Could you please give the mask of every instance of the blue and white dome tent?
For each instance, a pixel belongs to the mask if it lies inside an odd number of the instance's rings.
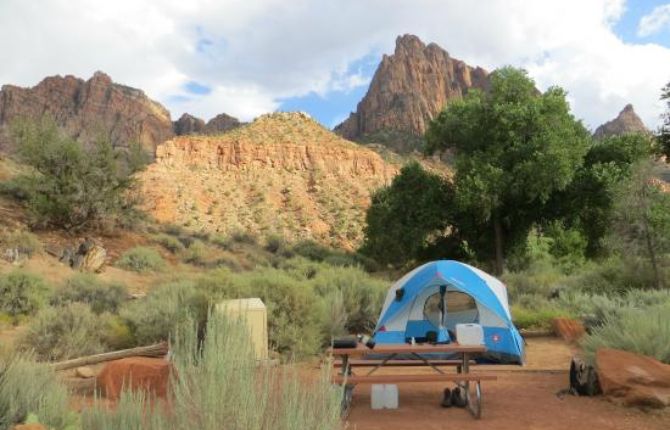
[[[427,263],[406,274],[390,288],[388,293],[373,336],[374,341],[378,344],[393,344],[404,343],[413,337],[418,341],[429,339],[445,343],[451,341],[454,337],[456,323],[475,323],[482,326],[484,334],[484,342],[488,352],[478,360],[486,362],[512,364],[523,364],[524,350],[524,342],[518,331],[512,322],[505,285],[497,279],[478,269],[464,263],[448,260],[442,260]]]

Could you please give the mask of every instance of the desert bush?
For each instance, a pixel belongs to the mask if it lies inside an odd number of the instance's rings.
[[[186,263],[197,265],[204,265],[207,263],[208,251],[207,246],[200,240],[194,240],[181,253],[181,259]]]
[[[55,291],[51,299],[51,305],[58,306],[70,303],[79,302],[88,304],[93,312],[100,314],[104,312],[116,313],[122,304],[127,298],[128,293],[126,289],[123,285],[102,283],[92,274],[78,274],[66,281],[65,285]]]
[[[75,429],[76,418],[70,410],[68,390],[59,381],[54,371],[46,365],[34,362],[30,356],[17,355],[9,359],[5,366],[0,366],[0,430],[11,430],[15,424],[24,422],[30,414],[34,415],[41,423],[54,430]]]
[[[19,347],[23,350],[33,351],[40,360],[56,361],[103,352],[105,348],[102,338],[106,328],[103,319],[94,314],[88,306],[82,303],[71,303],[61,307],[46,307],[37,314],[19,340]]]
[[[45,303],[48,287],[40,277],[18,270],[16,270],[7,275],[0,275],[0,311],[14,317],[22,315],[29,315],[33,314]]]
[[[83,427],[99,430],[113,429],[182,430],[197,428],[207,430],[219,430],[224,422],[226,428],[258,430],[271,429],[275,430],[304,429],[334,430],[340,427],[340,401],[341,391],[331,385],[326,375],[316,383],[306,384],[296,373],[286,369],[263,369],[256,365],[251,344],[246,329],[240,322],[227,320],[221,315],[214,314],[209,317],[206,329],[207,336],[202,340],[198,323],[188,322],[181,323],[172,341],[172,353],[174,369],[172,384],[174,394],[168,416],[165,408],[148,406],[149,399],[141,393],[124,393],[118,406],[113,411],[99,403],[89,410],[84,411],[82,418]]]
[[[581,341],[586,359],[594,363],[596,351],[601,348],[614,348],[649,356],[670,364],[670,320],[667,316],[670,312],[670,305],[666,303],[662,305],[649,307],[645,309],[625,309],[618,316],[608,318],[602,326],[596,328]]]
[[[541,329],[546,330],[551,329],[553,319],[560,317],[568,317],[570,316],[568,312],[563,310],[551,307],[535,308],[528,308],[517,305],[512,305],[511,309],[512,317],[515,326],[519,329]]]
[[[152,289],[145,298],[133,301],[121,310],[121,316],[129,328],[135,344],[144,345],[163,340],[168,340],[177,325],[194,314],[200,321],[204,321],[208,304],[207,299],[203,294],[196,290],[191,282],[182,281],[164,284]]]
[[[247,231],[238,230],[231,233],[230,237],[233,242],[244,244],[254,245],[258,243],[258,238],[253,234]]]
[[[325,298],[334,291],[340,292],[346,317],[345,329],[350,333],[370,333],[374,328],[380,308],[381,309],[388,286],[386,282],[371,277],[366,273],[357,267],[327,267],[318,271],[311,282],[314,286],[316,293]]]
[[[154,241],[159,244],[172,253],[175,254],[183,250],[184,246],[180,241],[180,240],[175,237],[168,234],[158,234],[153,237]]]
[[[24,230],[17,230],[11,231],[3,230],[0,234],[0,243],[4,249],[16,249],[21,255],[25,255],[31,257],[35,254],[41,252],[42,248],[41,240],[34,234]]]
[[[165,262],[161,255],[155,249],[146,247],[139,246],[130,249],[123,254],[116,263],[116,265],[124,269],[139,272],[147,272],[160,270],[165,266]]]
[[[561,272],[561,270],[549,262],[535,262],[525,269],[515,272],[507,272],[500,278],[508,286],[508,292],[511,302],[515,301],[519,297],[525,295],[538,295],[547,298],[554,292],[561,289],[567,280],[567,276]]]

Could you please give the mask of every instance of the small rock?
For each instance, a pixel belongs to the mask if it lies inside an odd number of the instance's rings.
[[[13,427],[13,430],[48,430],[44,425],[37,423],[31,423],[29,424],[19,424]]]
[[[585,330],[584,326],[581,321],[565,318],[555,318],[552,322],[555,334],[561,337],[567,342],[574,342],[578,340],[585,334]]]
[[[90,367],[83,366],[81,367],[76,368],[75,375],[80,378],[92,378],[96,376],[94,372]]]

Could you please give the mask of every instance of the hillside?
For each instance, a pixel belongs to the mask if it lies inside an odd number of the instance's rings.
[[[488,72],[480,67],[472,67],[461,61],[452,57],[444,49],[433,43],[426,45],[418,37],[411,35],[397,37],[394,55],[384,56],[375,73],[367,93],[358,104],[356,112],[352,113],[349,118],[335,128],[335,132],[348,139],[359,141],[384,143],[397,150],[406,151],[414,149],[419,145],[429,122],[451,100],[460,98],[471,88],[487,89],[488,85]]]
[[[371,191],[389,182],[397,171],[397,167],[384,161],[377,153],[339,137],[302,113],[276,113],[262,116],[250,124],[217,136],[179,136],[157,147],[155,161],[140,177],[145,209],[160,222],[178,224],[195,231],[216,232],[225,235],[241,231],[250,232],[260,236],[280,235],[289,240],[311,239],[323,243],[351,249],[361,243],[365,214]]]

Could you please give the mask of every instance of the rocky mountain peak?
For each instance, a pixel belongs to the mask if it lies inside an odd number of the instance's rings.
[[[214,135],[223,133],[243,125],[238,119],[224,113],[218,114],[206,123],[201,119],[187,113],[184,113],[179,119],[173,123],[174,133],[179,136],[184,135]]]
[[[597,139],[631,133],[649,133],[649,131],[635,111],[632,104],[627,104],[615,119],[607,122],[598,127],[594,133],[594,137]]]
[[[488,72],[482,68],[469,66],[462,61],[451,57],[449,53],[434,43],[426,45],[416,36],[407,34],[397,37],[394,55],[384,55],[374,75],[367,93],[347,120],[335,128],[336,132],[346,138],[354,140],[385,143],[396,149],[405,150],[414,149],[422,137],[431,119],[439,113],[450,100],[461,98],[471,88],[487,89],[489,84]]]
[[[150,99],[141,90],[114,83],[107,74],[97,71],[88,81],[72,76],[56,76],[48,77],[32,88],[26,88],[10,85],[3,86],[0,92],[0,145],[5,146],[10,142],[7,133],[7,126],[17,118],[27,118],[38,119],[44,116],[49,116],[68,133],[86,143],[91,142],[98,138],[101,132],[107,134],[115,146],[124,147],[134,141],[140,142],[149,153],[153,154],[157,145],[173,135],[170,113],[160,104]]]

